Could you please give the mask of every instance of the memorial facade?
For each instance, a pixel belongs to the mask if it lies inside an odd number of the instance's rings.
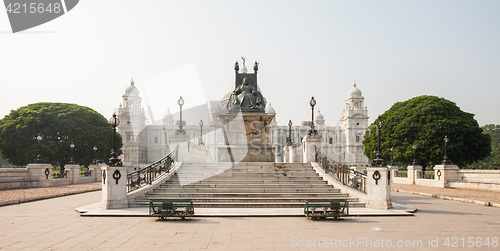
[[[275,118],[277,113],[261,92],[257,82],[258,62],[254,64],[253,73],[249,73],[244,63],[241,69],[236,61],[235,68],[235,81],[234,90],[230,91],[219,101],[210,101],[204,109],[207,113],[203,125],[203,134],[200,139],[201,130],[200,125],[192,120],[183,120],[183,128],[192,147],[201,148],[206,152],[206,162],[250,161],[283,162],[283,148],[288,143],[289,125],[278,125]],[[121,158],[126,166],[141,167],[153,162],[164,156],[175,146],[171,140],[179,128],[179,116],[175,116],[168,110],[162,120],[147,123],[146,115],[138,89],[133,80],[122,95],[123,100],[117,112],[122,124],[117,128],[123,139],[123,154]],[[368,112],[361,92],[354,83],[347,95],[343,112],[338,125],[326,125],[324,117],[319,110],[315,113],[314,120],[315,127],[321,137],[320,147],[324,153],[337,162],[348,165],[368,165],[368,160],[363,153],[362,140],[368,126]],[[304,121],[299,125],[292,125],[291,130],[291,142],[295,144],[301,144],[302,140],[308,133],[310,129],[311,121]]]

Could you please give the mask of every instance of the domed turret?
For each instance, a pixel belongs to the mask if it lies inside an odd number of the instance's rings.
[[[162,120],[164,125],[172,125],[174,124],[173,113],[172,115],[169,109],[168,109],[166,114],[165,115]]]
[[[314,120],[314,124],[317,126],[324,126],[325,122],[324,117],[321,113],[319,109],[318,109],[315,116]]]
[[[276,114],[276,112],[274,108],[272,107],[271,102],[266,108],[265,112],[269,114]]]
[[[354,81],[353,86],[348,93],[348,97],[361,97],[362,95],[361,91],[356,87],[356,83]]]
[[[125,93],[124,95],[129,96],[139,96],[139,92],[138,88],[135,87],[135,84],[132,78],[131,84],[126,88]]]

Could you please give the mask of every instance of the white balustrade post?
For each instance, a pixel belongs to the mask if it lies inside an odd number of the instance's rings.
[[[388,179],[389,173],[388,167],[367,167],[367,200],[368,207],[378,209],[388,209],[392,207],[391,200],[391,188],[390,183]]]
[[[127,192],[127,167],[122,167],[106,166],[102,168],[102,198],[101,203],[104,209],[111,209],[126,208],[128,207]]]

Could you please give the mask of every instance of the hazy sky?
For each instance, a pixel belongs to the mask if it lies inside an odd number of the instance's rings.
[[[184,97],[187,108],[209,100],[221,99],[234,81],[234,62],[245,56],[249,70],[256,59],[260,64],[259,85],[264,96],[276,110],[278,123],[285,124],[290,118],[295,124],[310,119],[309,99],[314,95],[328,125],[337,125],[348,93],[355,79],[369,109],[370,121],[397,102],[421,95],[436,95],[453,101],[463,110],[474,114],[480,125],[500,123],[499,101],[500,87],[500,1],[442,1],[438,0],[420,1],[257,1],[221,1],[85,0],[62,17],[27,31],[12,34],[5,10],[0,12],[0,82],[3,89],[0,93],[0,117],[14,109],[35,102],[69,102],[91,107],[109,118],[121,102],[121,98],[132,77],[152,108],[156,120],[169,108],[173,112],[179,110],[175,103],[180,95]],[[164,83],[150,83],[162,78]]]

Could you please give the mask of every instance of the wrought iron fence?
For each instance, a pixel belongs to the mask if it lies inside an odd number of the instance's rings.
[[[89,177],[91,176],[91,172],[93,171],[89,170],[81,170],[80,173],[80,177]]]
[[[422,177],[420,178],[429,179],[435,179],[435,174],[433,171],[432,173],[430,172],[428,173],[422,173],[421,175]]]
[[[68,177],[67,173],[68,175],[68,171],[64,171],[63,173],[57,173],[53,172],[52,175],[54,179],[61,178],[66,178]]]
[[[326,173],[330,175],[339,181],[344,185],[354,188],[362,192],[366,193],[367,177],[365,173],[358,172],[345,165],[340,164],[328,158],[321,150],[318,146],[315,146],[315,159],[318,164],[324,169]]]
[[[407,178],[408,176],[408,175],[407,171],[396,171],[395,175],[396,177],[400,177]]]
[[[142,187],[147,185],[151,185],[156,178],[164,173],[169,173],[173,165],[177,160],[177,156],[178,146],[176,146],[171,152],[159,160],[143,168],[133,172],[127,174],[127,191],[130,192],[138,189]]]

